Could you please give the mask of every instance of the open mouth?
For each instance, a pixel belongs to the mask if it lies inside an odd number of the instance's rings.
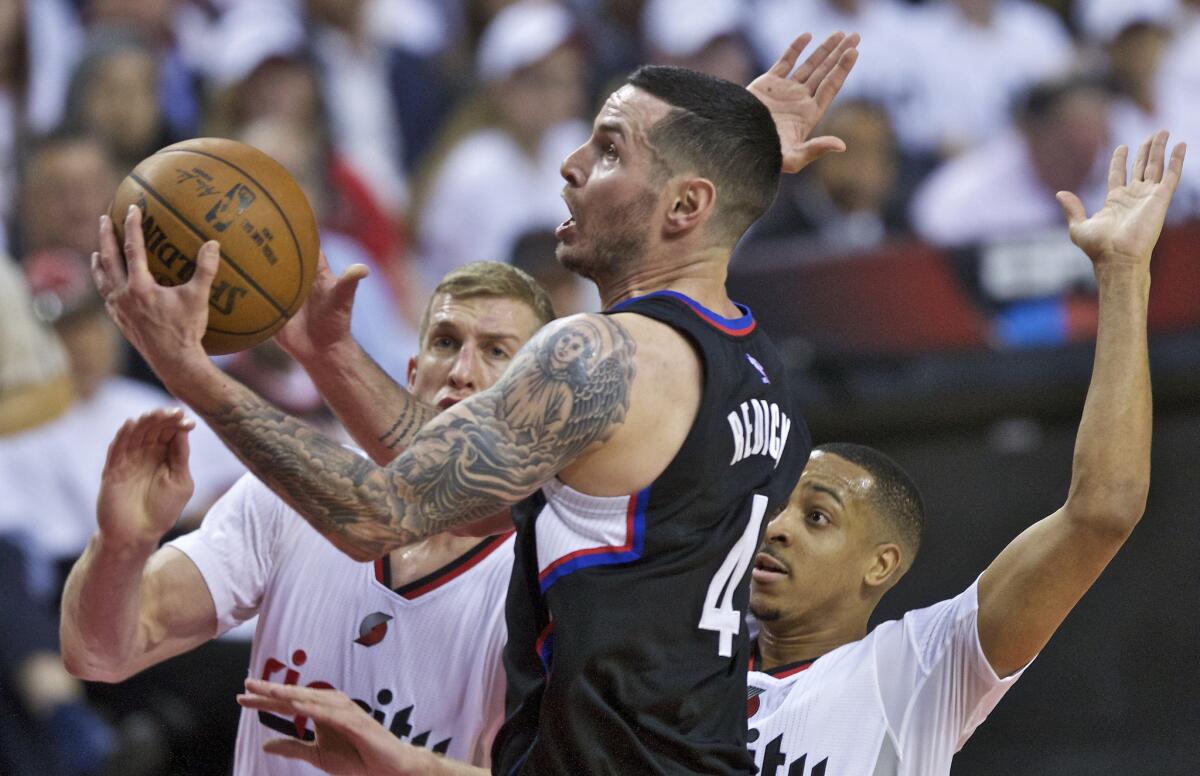
[[[437,402],[437,407],[444,410],[462,401],[462,398],[448,396]]]
[[[784,564],[765,552],[761,552],[755,557],[752,574],[752,579],[759,581],[768,581],[782,577],[788,576],[790,572]]]
[[[561,241],[569,239],[577,233],[575,216],[570,203],[564,195],[563,199],[567,206],[569,213],[568,218],[561,223],[555,230],[555,237]]]

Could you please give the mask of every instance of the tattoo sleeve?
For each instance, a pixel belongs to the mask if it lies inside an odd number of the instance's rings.
[[[634,374],[635,344],[621,325],[605,316],[585,316],[548,326],[521,349],[503,378],[489,389],[441,413],[413,436],[405,452],[383,469],[272,407],[243,387],[213,413],[197,408],[250,469],[336,546],[360,561],[376,558],[399,546],[490,515],[528,496],[594,443],[607,439],[626,417]]]

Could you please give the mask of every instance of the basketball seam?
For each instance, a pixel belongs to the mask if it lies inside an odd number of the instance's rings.
[[[213,159],[227,165],[237,171],[251,181],[271,202],[283,221],[294,244],[297,260],[300,267],[300,283],[288,307],[295,303],[305,287],[304,278],[305,272],[302,252],[300,248],[298,239],[286,213],[267,188],[262,185],[256,178],[229,160],[206,151],[184,148],[172,149],[168,148],[159,151],[154,155],[174,153],[190,153]]]
[[[130,173],[131,178],[174,216],[179,222],[192,231],[203,240],[208,239],[203,232],[189,221],[160,194],[155,190],[143,179],[135,173]],[[249,275],[221,249],[220,255],[235,272],[239,275],[267,301],[280,315],[286,319],[290,317],[286,310]]]

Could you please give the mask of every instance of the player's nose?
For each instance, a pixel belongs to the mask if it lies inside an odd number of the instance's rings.
[[[478,349],[472,343],[464,343],[460,349],[448,374],[448,381],[451,386],[457,389],[464,389],[477,390],[479,386],[481,370],[480,358]]]
[[[790,524],[787,518],[789,510],[785,510],[775,517],[768,524],[764,536],[764,543],[773,545],[786,547],[790,545],[792,541],[792,535],[790,529]]]
[[[574,187],[581,187],[586,180],[586,176],[584,172],[584,166],[582,162],[582,156],[586,148],[586,144],[579,147],[565,158],[560,166],[560,173],[569,186]]]

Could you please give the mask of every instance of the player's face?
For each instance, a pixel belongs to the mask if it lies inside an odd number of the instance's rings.
[[[872,517],[868,500],[874,478],[862,468],[835,455],[814,450],[786,508],[768,524],[763,545],[755,559],[751,587],[751,610],[761,622],[819,627],[842,621],[844,612],[858,612],[864,601],[863,578],[873,559]]]
[[[511,298],[480,296],[459,299],[441,293],[433,300],[429,322],[418,356],[409,361],[409,388],[418,399],[444,409],[494,384],[508,367],[517,351],[540,327],[536,314],[526,303]]]
[[[627,84],[609,97],[596,119],[591,137],[564,160],[561,171],[566,183],[563,194],[571,216],[555,230],[559,241],[556,255],[565,267],[581,275],[597,280],[619,276],[643,256],[654,233],[655,218],[660,202],[661,165],[648,137],[648,130],[669,112],[668,103]]]

